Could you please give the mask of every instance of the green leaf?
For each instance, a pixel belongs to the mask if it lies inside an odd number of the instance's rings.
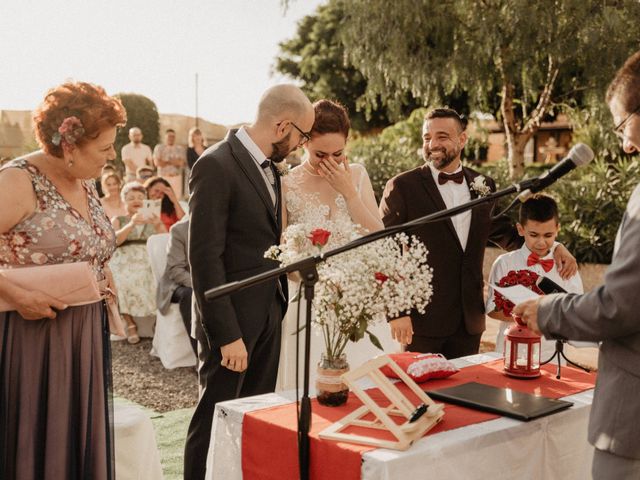
[[[367,332],[369,339],[373,345],[379,349],[379,350],[384,351],[380,341],[379,340],[374,334],[369,331],[367,331]]]

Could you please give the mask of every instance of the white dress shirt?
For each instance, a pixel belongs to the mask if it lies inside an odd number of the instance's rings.
[[[241,127],[235,134],[238,139],[248,151],[254,160],[258,169],[264,180],[270,195],[273,204],[276,205],[276,193],[265,171],[261,165],[267,158],[266,156],[251,138],[245,128]]]
[[[494,300],[494,290],[490,286],[497,283],[512,270],[528,270],[540,275],[547,277],[569,293],[582,294],[584,290],[580,275],[577,273],[567,280],[562,280],[555,264],[550,271],[545,272],[542,266],[538,263],[531,266],[527,266],[527,260],[531,252],[524,243],[520,249],[501,255],[496,259],[492,267],[488,280],[489,285],[487,294],[486,307],[486,313],[494,311],[496,307]],[[496,351],[502,353],[504,348],[504,332],[514,322],[501,322],[496,341]],[[542,338],[542,355],[544,360],[554,352],[555,348],[555,341],[550,341]],[[558,243],[555,242],[548,255],[540,259],[553,259],[553,253]]]
[[[466,178],[463,177],[463,182],[459,184],[452,181],[449,181],[442,185],[438,184],[438,174],[441,172],[435,168],[430,162],[429,167],[432,173],[434,180],[447,209],[449,209],[470,201],[471,197]],[[470,227],[472,211],[468,210],[457,215],[451,218],[453,225],[458,237],[463,250],[467,249],[466,248]],[[456,173],[462,170],[462,165],[457,170],[451,173]]]

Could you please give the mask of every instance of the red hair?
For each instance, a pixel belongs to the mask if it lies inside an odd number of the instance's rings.
[[[32,119],[37,142],[46,153],[58,157],[63,157],[62,143],[56,146],[53,142],[53,137],[64,120],[69,117],[74,116],[81,121],[84,133],[74,144],[80,146],[98,137],[103,130],[113,127],[122,126],[126,123],[126,112],[119,99],[109,96],[102,87],[84,82],[67,82],[49,90],[46,94],[44,100],[35,111]]]
[[[315,115],[315,120],[311,132],[311,136],[331,133],[339,133],[347,137],[350,129],[350,122],[346,108],[338,102],[324,99],[318,101],[313,104]]]

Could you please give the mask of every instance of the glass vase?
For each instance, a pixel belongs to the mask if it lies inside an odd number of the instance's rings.
[[[340,406],[347,402],[349,391],[348,387],[341,379],[341,375],[349,371],[349,366],[344,353],[336,358],[329,357],[323,352],[317,368],[316,391],[317,399],[320,404],[327,406]]]

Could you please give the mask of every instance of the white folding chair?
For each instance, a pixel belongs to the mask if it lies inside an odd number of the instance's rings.
[[[156,323],[155,334],[153,338],[151,354],[159,357],[164,367],[168,369],[179,367],[188,367],[196,365],[197,359],[192,349],[189,336],[186,330],[177,304],[172,303],[167,314],[163,315],[158,309]],[[157,282],[161,279],[166,267],[167,245],[170,233],[151,235],[147,242],[147,249],[152,270]]]

